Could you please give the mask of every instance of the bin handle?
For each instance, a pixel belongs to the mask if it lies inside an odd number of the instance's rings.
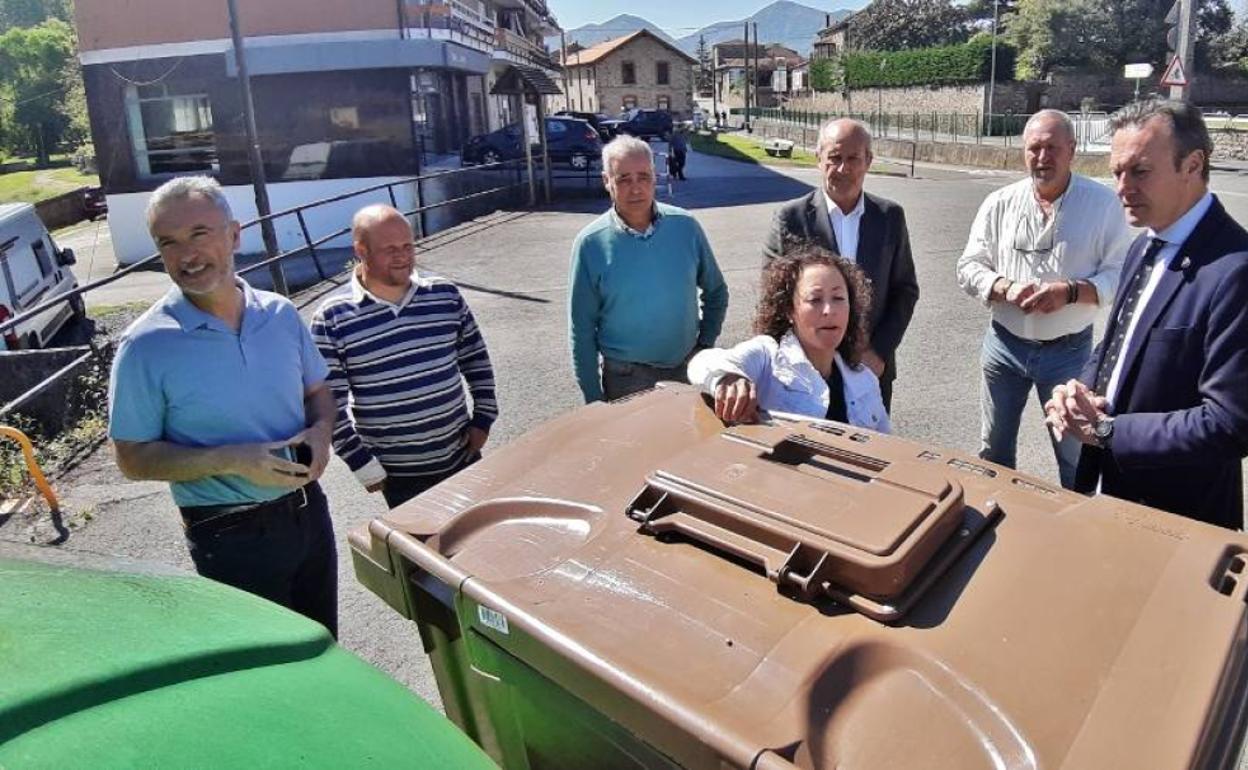
[[[642,532],[657,536],[678,533],[709,546],[717,552],[725,553],[761,568],[768,578],[779,587],[790,587],[802,601],[809,601],[823,593],[833,571],[834,560],[825,552],[802,543],[792,535],[765,525],[761,522],[736,515],[725,501],[708,500],[673,489],[663,489],[649,482],[629,507],[629,516],[641,522]]]

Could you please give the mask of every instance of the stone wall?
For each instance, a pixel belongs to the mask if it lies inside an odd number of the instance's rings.
[[[1135,81],[1123,78],[1120,73],[1103,74],[1056,71],[1043,86],[1042,106],[1070,111],[1079,110],[1085,99],[1097,110],[1112,110],[1133,100],[1135,95]],[[1194,78],[1189,98],[1204,109],[1232,108],[1236,111],[1243,111],[1243,106],[1248,104],[1248,78],[1209,74],[1202,74]],[[1158,69],[1152,78],[1140,80],[1140,96],[1160,92],[1168,96],[1168,89],[1157,85],[1161,73]]]
[[[914,160],[920,162],[1024,172],[1022,148],[970,142],[917,141],[876,137],[872,140],[876,155],[903,161]],[[791,140],[812,151],[817,138],[817,128],[764,119],[753,121],[753,135],[761,137],[777,137]],[[1107,154],[1077,153],[1072,166],[1076,172],[1092,176],[1108,176]]]
[[[1248,132],[1236,131],[1212,131],[1211,136],[1214,145],[1213,160],[1248,160]]]

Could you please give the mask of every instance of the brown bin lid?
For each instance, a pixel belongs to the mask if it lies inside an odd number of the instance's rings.
[[[760,566],[773,581],[806,599],[834,588],[886,599],[900,595],[963,518],[962,488],[942,469],[912,461],[892,463],[827,444],[812,427],[775,425],[740,428],[710,436],[661,464],[629,507],[629,514],[642,523],[642,530],[650,534],[677,533]]]
[[[686,768],[996,769],[1231,768],[1242,739],[1248,691],[1248,537],[1108,497],[1088,498],[966,454],[825,423],[788,423],[725,429],[693,388],[669,388],[616,404],[588,406],[545,424],[351,537],[356,554],[379,564],[399,562],[396,574],[452,595],[458,623]],[[790,544],[835,556],[838,571],[805,601],[772,585],[756,565],[778,575]],[[890,602],[909,612],[890,614],[854,590],[886,595],[898,576],[910,586]],[[666,519],[717,537],[666,538],[646,532]],[[677,504],[665,515],[656,498],[674,494]]]

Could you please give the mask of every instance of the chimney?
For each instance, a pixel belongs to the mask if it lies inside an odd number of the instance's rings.
[[[825,28],[831,28],[831,14],[825,14]]]

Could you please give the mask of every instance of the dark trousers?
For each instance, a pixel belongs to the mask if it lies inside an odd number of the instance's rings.
[[[388,473],[381,490],[389,508],[393,509],[407,502],[413,498],[454,475],[480,459],[480,453],[475,453],[454,469],[437,474],[414,476],[393,475]]]
[[[604,358],[602,364],[602,382],[605,400],[612,401],[653,388],[660,381],[688,382],[685,364],[676,367],[668,368],[657,367],[645,364]]]
[[[684,170],[686,163],[687,155],[686,151],[672,150],[668,158],[669,174],[674,177],[681,180],[685,180]]]
[[[316,481],[279,503],[259,506],[255,510],[222,514],[224,505],[182,508],[186,538],[192,559],[200,575],[251,593],[286,607],[324,625],[336,640],[338,631],[337,604],[338,579],[336,545],[326,498]]]

